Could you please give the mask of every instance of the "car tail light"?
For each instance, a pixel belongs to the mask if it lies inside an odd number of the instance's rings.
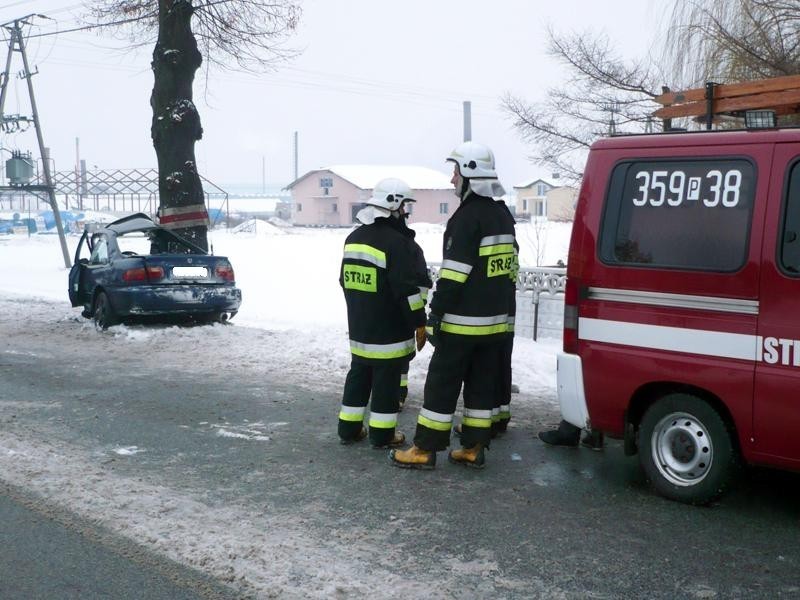
[[[217,276],[225,281],[233,282],[235,279],[234,274],[234,270],[230,264],[221,264],[216,266],[215,271],[216,276]]]
[[[148,279],[152,281],[162,279],[164,276],[164,269],[160,266],[147,266],[146,269]]]
[[[164,277],[164,269],[159,266],[148,266],[146,267],[142,267],[129,269],[124,272],[122,277],[124,282],[151,281],[161,279]]]
[[[578,309],[579,291],[580,286],[579,281],[573,278],[567,278],[565,290],[565,297],[563,323],[564,327],[563,334],[563,352],[576,354],[578,350],[578,321],[579,313]]]
[[[136,268],[132,269],[129,269],[124,272],[122,277],[124,281],[128,282],[145,281],[147,277],[146,273],[145,268]]]

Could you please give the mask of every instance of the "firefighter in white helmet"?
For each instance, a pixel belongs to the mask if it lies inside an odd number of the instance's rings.
[[[397,447],[405,441],[404,435],[396,431],[400,392],[399,384],[403,368],[414,354],[425,342],[425,312],[415,273],[414,259],[406,236],[402,230],[406,227],[400,212],[403,202],[413,198],[413,193],[407,184],[399,179],[387,178],[377,183],[367,204],[356,216],[360,225],[346,238],[339,280],[346,299],[351,356],[351,366],[346,378],[338,424],[338,434],[343,444],[361,441],[368,436],[373,448]],[[366,419],[367,404],[371,412]]]
[[[414,444],[408,450],[392,450],[389,457],[395,466],[428,470],[436,464],[436,452],[448,448],[455,409],[463,384],[464,416],[462,421],[461,448],[449,452],[450,462],[480,469],[485,465],[485,450],[490,444],[493,410],[497,393],[497,381],[501,375],[501,349],[509,331],[510,302],[509,281],[516,269],[517,259],[514,226],[506,210],[492,197],[505,194],[496,174],[493,154],[487,146],[473,142],[464,142],[445,159],[454,163],[452,182],[461,202],[447,224],[443,242],[443,260],[431,303],[427,326],[428,338],[436,347],[430,363],[424,391],[424,403],[418,417]]]

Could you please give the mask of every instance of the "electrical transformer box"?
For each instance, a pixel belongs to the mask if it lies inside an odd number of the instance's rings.
[[[24,185],[30,183],[33,177],[34,167],[33,159],[29,153],[24,155],[20,153],[14,153],[11,158],[6,161],[6,175],[10,185]]]

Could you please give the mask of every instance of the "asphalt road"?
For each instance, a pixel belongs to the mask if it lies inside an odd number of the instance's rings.
[[[161,599],[186,600],[201,598],[235,598],[235,592],[208,577],[147,551],[126,539],[114,535],[91,523],[6,485],[0,485],[0,599],[63,599],[98,600],[112,598],[119,600]]]
[[[0,320],[0,543],[0,597],[128,597],[139,588],[145,598],[211,597],[228,594],[238,597],[571,598],[790,598],[800,597],[799,476],[763,470],[747,471],[737,487],[711,508],[694,508],[665,500],[651,493],[635,458],[624,457],[619,443],[612,441],[603,452],[545,447],[534,432],[557,421],[557,414],[539,409],[535,399],[519,397],[510,431],[492,444],[486,471],[476,472],[448,464],[443,453],[434,472],[420,472],[391,468],[384,450],[339,445],[334,431],[339,398],[335,388],[315,390],[230,354],[232,348],[249,346],[265,332],[241,327],[214,328],[215,343],[198,354],[181,330],[166,333],[155,347],[132,344],[113,335],[96,333],[42,305],[39,319],[26,322]],[[415,397],[401,417],[401,429],[411,434],[419,402]],[[75,595],[76,567],[87,590],[87,595]],[[113,574],[91,580],[91,572]]]

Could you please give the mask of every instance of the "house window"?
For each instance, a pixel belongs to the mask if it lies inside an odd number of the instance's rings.
[[[449,208],[449,204],[447,203],[440,203],[439,206],[439,214],[448,214]]]
[[[320,178],[319,182],[321,188],[329,188],[333,187],[333,181],[332,177],[322,177],[324,178]]]
[[[302,205],[301,203],[297,203],[296,206],[296,212],[301,212],[302,210]]]
[[[522,209],[523,213],[527,213],[528,211],[528,201],[527,199],[523,199],[522,204]]]
[[[539,183],[538,185],[537,183],[537,195],[540,196],[544,196],[547,192],[549,190],[549,186],[547,184],[543,183]]]
[[[545,213],[544,208],[544,202],[538,200],[535,204],[535,215],[538,216],[544,216]]]
[[[332,205],[332,212],[335,213],[338,211],[337,204],[335,203],[333,204]]]

